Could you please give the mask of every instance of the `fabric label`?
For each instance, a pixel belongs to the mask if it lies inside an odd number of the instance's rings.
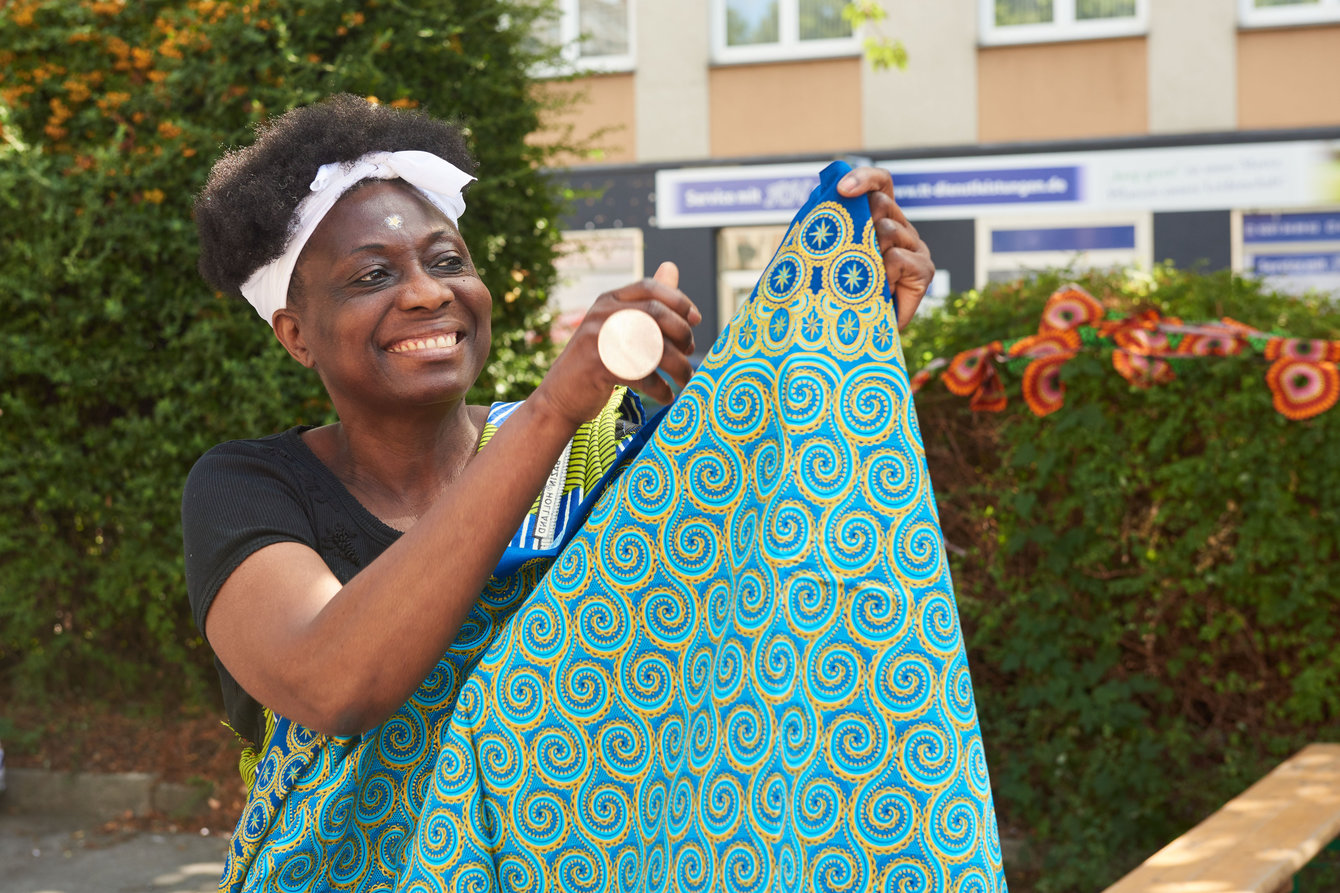
[[[557,530],[559,513],[571,450],[571,441],[569,441],[551,472],[540,497],[533,535],[536,549],[548,549],[552,547]]]

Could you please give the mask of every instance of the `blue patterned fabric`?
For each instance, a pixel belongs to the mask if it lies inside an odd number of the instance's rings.
[[[545,575],[537,558],[480,596],[491,624],[463,632],[472,661],[441,664],[408,706],[378,731],[379,748],[365,748],[341,784],[332,782],[337,742],[295,771],[289,799],[261,835],[247,888],[430,891],[593,891],[989,893],[1006,890],[986,765],[952,588],[888,289],[865,199],[841,200],[835,186],[847,166],[829,166],[753,293],[634,459],[624,466]],[[284,778],[290,771],[280,758],[265,777]]]
[[[598,417],[579,429],[508,548],[453,644],[413,697],[382,725],[360,736],[335,737],[320,734],[265,710],[266,735],[257,752],[245,751],[241,768],[250,792],[229,848],[221,890],[391,890],[421,813],[427,778],[440,753],[439,738],[450,721],[463,680],[549,566],[585,514],[619,457],[638,442],[635,431],[645,420],[639,400],[623,388],[617,388]],[[482,449],[517,406],[501,403],[492,405],[481,441]]]

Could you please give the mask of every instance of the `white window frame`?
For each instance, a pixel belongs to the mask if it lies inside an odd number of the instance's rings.
[[[643,229],[632,227],[617,228],[569,230],[563,231],[555,265],[558,276],[550,295],[549,307],[559,330],[567,325],[576,326],[594,301],[603,293],[644,277],[645,243]],[[621,268],[610,261],[611,247],[626,249],[630,265]],[[566,336],[555,341],[559,343],[566,343]]]
[[[760,271],[746,270],[729,270],[720,273],[718,277],[718,292],[716,334],[719,335],[734,318],[741,307],[743,307],[761,275]],[[736,296],[738,291],[743,296],[737,301]]]
[[[979,289],[987,286],[992,267],[1005,267],[1023,276],[1058,267],[1071,266],[1077,271],[1132,266],[1145,270],[1151,269],[1153,262],[1153,213],[1146,211],[1104,212],[1088,212],[1076,211],[1061,213],[982,215],[975,219],[976,239],[975,287]],[[1102,227],[1131,225],[1134,229],[1135,244],[1133,248],[1099,249],[1070,252],[1055,251],[995,253],[991,241],[992,231],[1003,230]],[[1009,257],[1009,264],[992,264],[995,257]]]
[[[979,12],[980,44],[988,46],[1114,38],[1145,35],[1148,31],[1149,0],[1136,0],[1136,13],[1133,17],[1079,21],[1075,17],[1076,0],[1053,0],[1054,19],[1051,23],[1008,26],[997,26],[995,22],[995,0],[978,0]]]
[[[713,59],[714,64],[741,64],[826,58],[860,56],[862,52],[861,39],[855,32],[849,37],[818,40],[801,40],[799,34],[799,17],[798,0],[779,0],[778,42],[773,43],[733,46],[727,45],[727,0],[711,0]]]
[[[787,224],[762,224],[736,227],[723,227],[717,231],[716,240],[718,294],[717,306],[717,334],[724,330],[748,297],[770,262],[788,229]],[[735,245],[731,238],[742,229],[755,231],[763,246],[768,246],[753,258],[749,266],[743,268],[732,265],[731,250]],[[736,291],[742,293],[741,300],[736,300]]]
[[[624,54],[589,56],[581,55],[580,39],[582,34],[579,0],[555,0],[554,5],[559,13],[559,38],[564,60],[578,72],[597,73],[629,72],[635,69],[635,20],[636,0],[629,0],[627,7],[628,52]],[[558,71],[545,71],[542,75],[557,75]]]
[[[1340,22],[1340,0],[1322,0],[1315,4],[1260,8],[1254,7],[1254,0],[1239,0],[1239,20],[1242,27],[1247,28],[1275,27]]]

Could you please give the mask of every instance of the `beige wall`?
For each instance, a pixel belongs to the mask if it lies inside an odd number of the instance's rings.
[[[978,52],[977,87],[978,101],[978,138],[980,142],[1052,140],[1144,134],[1149,132],[1149,100],[1147,46],[1144,37],[982,48]]]
[[[1320,126],[1340,124],[1340,25],[1305,28],[1245,30],[1239,33],[1237,41],[1238,66],[1237,95],[1238,125],[1244,129]]]
[[[902,40],[908,51],[908,68],[877,72],[868,64],[863,67],[863,147],[873,149],[970,144],[977,142],[977,11],[975,3],[916,0],[881,0],[888,16],[882,33]]]
[[[544,115],[541,132],[533,137],[535,142],[577,144],[587,150],[580,154],[565,154],[550,163],[555,166],[636,161],[634,74],[591,75],[569,83],[549,82],[539,84],[539,89],[552,100],[566,105]]]
[[[861,94],[861,58],[714,67],[709,74],[710,96],[710,151],[713,158],[816,152],[848,152],[862,147]]]
[[[1160,0],[1149,4],[1149,130],[1154,133],[1231,130],[1236,127],[1236,59],[1237,5],[1219,0]]]
[[[709,108],[710,20],[708,0],[676,0],[672,2],[637,3],[633,5],[636,15],[636,62],[635,95],[638,111],[636,123],[636,153],[639,161],[659,161],[703,158],[709,154]]]

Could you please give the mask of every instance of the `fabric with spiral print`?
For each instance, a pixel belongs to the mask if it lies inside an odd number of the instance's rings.
[[[1006,888],[990,786],[957,611],[890,296],[865,199],[839,198],[835,185],[848,168],[839,162],[828,167],[753,292],[632,461],[624,465],[553,563],[527,562],[480,598],[491,618],[465,646],[469,662],[443,662],[354,770],[352,785],[330,786],[338,741],[291,767],[280,758],[263,770],[268,783],[331,795],[294,797],[257,827],[266,838],[247,888],[550,893],[750,893],[777,890],[823,893],[1003,893]]]
[[[464,683],[398,888],[405,891],[465,891],[747,893],[776,890],[992,893],[1006,889],[990,787],[956,607],[896,323],[865,197],[844,201],[835,192],[845,164],[828,168],[754,290],[646,444],[597,503],[580,530]]]

